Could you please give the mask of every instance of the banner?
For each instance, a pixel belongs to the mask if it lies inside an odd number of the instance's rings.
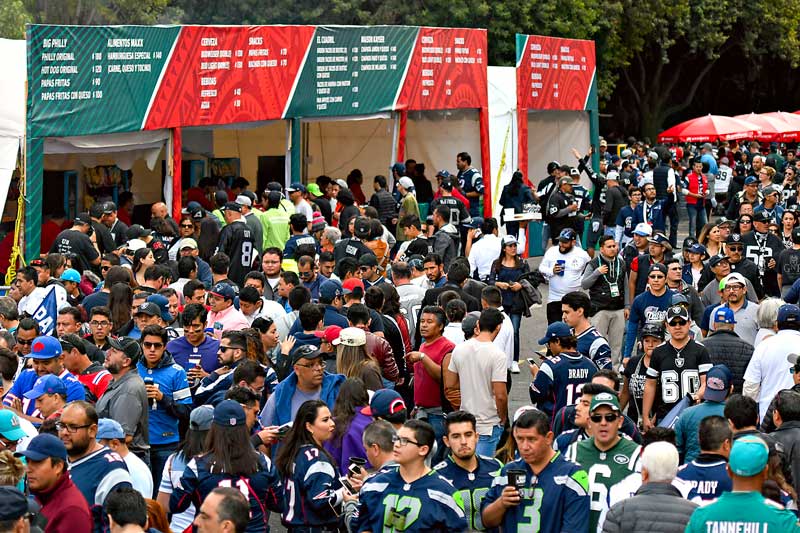
[[[40,331],[40,335],[46,336],[54,334],[57,320],[57,303],[55,286],[53,286],[34,313],[32,318],[39,323]]]

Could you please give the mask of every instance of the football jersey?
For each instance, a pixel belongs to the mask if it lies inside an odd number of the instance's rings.
[[[712,365],[707,349],[693,340],[689,340],[682,350],[676,350],[670,341],[660,345],[654,349],[646,375],[648,379],[655,379],[657,383],[657,388],[653,411],[656,415],[657,420],[661,420],[684,396],[696,393],[700,387],[700,376],[706,374]]]
[[[398,469],[376,475],[364,484],[359,494],[359,516],[358,531],[382,532],[386,533],[403,532],[413,533],[422,532],[459,532],[467,530],[468,525],[460,492],[434,470],[411,483],[406,483]]]
[[[18,398],[22,405],[22,410],[25,415],[38,418],[42,417],[35,405],[35,400],[23,397],[25,393],[33,389],[35,383],[40,376],[32,369],[22,371],[14,381],[12,386],[3,399],[3,404],[10,407],[13,399]],[[66,399],[67,403],[77,400],[85,400],[86,394],[86,390],[84,386],[75,376],[65,369],[58,376],[65,384],[67,391],[67,395]]]
[[[305,445],[300,448],[295,459],[292,475],[283,481],[287,504],[282,516],[283,526],[332,526],[338,524],[338,515],[335,508],[342,502],[342,485],[337,476],[336,469],[327,455],[316,446]]]
[[[589,532],[596,531],[600,516],[608,511],[608,494],[612,487],[634,472],[641,472],[641,453],[642,447],[629,439],[621,438],[615,446],[603,452],[596,447],[594,437],[570,445],[566,454],[566,458],[576,462],[586,469],[588,475],[589,489],[591,497],[591,511],[589,519]]]
[[[442,205],[448,208],[450,212],[450,217],[444,222],[458,226],[463,222],[469,220],[470,216],[464,203],[460,200],[452,196],[442,196],[432,201],[429,207],[429,213],[433,213],[438,206]]]
[[[717,456],[715,461],[713,456],[709,456],[707,461],[700,457],[680,467],[673,484],[682,494],[684,498],[699,504],[719,498],[725,492],[732,491],[732,481],[726,470],[727,463],[723,456]]]
[[[595,363],[598,368],[603,369],[612,369],[611,350],[608,341],[597,331],[595,327],[591,326],[577,337],[577,351]]]
[[[476,456],[478,463],[476,471],[469,472],[455,463],[452,456],[448,456],[445,460],[433,467],[441,476],[451,483],[456,490],[460,493],[469,529],[477,531],[482,531],[486,529],[483,525],[480,512],[482,501],[491,487],[494,479],[500,472],[503,465],[500,461],[494,458]],[[498,531],[494,527],[488,531]]]
[[[231,487],[240,491],[249,502],[250,512],[250,519],[245,532],[252,533],[269,531],[269,513],[267,509],[279,512],[283,510],[284,494],[278,474],[274,466],[266,455],[259,453],[259,469],[256,473],[248,475],[235,475],[223,473],[214,473],[210,472],[211,460],[210,455],[196,456],[189,461],[178,484],[170,496],[170,510],[173,514],[184,511],[192,505],[198,510],[210,492],[218,487]]]
[[[230,266],[228,272],[228,279],[243,287],[246,274],[250,272],[257,255],[254,238],[251,231],[243,219],[239,220],[223,227],[220,233],[217,252],[224,252],[230,259]]]
[[[580,397],[582,386],[591,380],[592,376],[598,371],[597,366],[591,360],[575,352],[564,352],[559,355],[544,360],[529,389],[530,400],[541,410],[546,413],[552,418],[562,407],[575,404]]]
[[[481,511],[498,499],[508,482],[507,470],[525,470],[525,485],[520,492],[521,499],[518,505],[506,509],[501,525],[504,532],[554,533],[582,533],[586,531],[590,513],[587,472],[578,465],[565,459],[562,454],[555,453],[549,464],[536,476],[529,465],[520,459],[505,465],[494,481],[491,489],[482,502]]]
[[[111,491],[119,487],[132,487],[132,480],[123,457],[105,447],[103,447],[73,462],[68,462],[68,467],[70,478],[88,503],[94,521],[94,531],[103,531],[107,522],[107,516],[103,509],[106,498]]]

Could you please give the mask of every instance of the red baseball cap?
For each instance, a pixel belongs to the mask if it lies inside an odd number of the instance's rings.
[[[365,289],[364,284],[360,278],[352,277],[344,281],[342,285],[343,291],[344,294],[348,294],[352,293],[354,288],[359,287],[363,292]]]
[[[316,337],[321,339],[328,343],[333,344],[335,340],[339,338],[340,333],[343,328],[339,326],[335,325],[331,325],[321,331],[315,331],[314,334]]]

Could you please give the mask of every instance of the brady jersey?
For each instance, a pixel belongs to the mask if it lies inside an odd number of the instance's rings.
[[[537,476],[522,459],[506,464],[503,468],[499,476],[495,477],[492,487],[482,502],[481,511],[499,498],[508,481],[507,476],[508,470],[524,470],[526,474],[525,486],[521,490],[520,504],[506,509],[501,526],[503,531],[512,532],[522,531],[539,533],[585,532],[589,519],[589,484],[587,474],[579,465],[565,459],[563,455],[556,453],[548,464]]]
[[[341,491],[342,485],[337,476],[336,469],[326,454],[313,445],[306,445],[301,447],[295,459],[294,468],[291,476],[283,481],[287,504],[282,515],[283,526],[335,526],[338,522],[338,515],[335,508],[341,503],[342,497]]]
[[[575,352],[569,353],[565,352],[557,356],[549,358],[543,361],[540,369],[530,386],[529,393],[531,401],[542,411],[549,414],[551,418],[563,407],[575,404],[580,396],[582,386],[589,381],[599,368],[589,359]]]
[[[246,274],[251,271],[257,255],[253,234],[243,219],[239,220],[223,227],[220,233],[217,252],[224,252],[230,259],[230,265],[228,273],[228,278],[243,287]]]
[[[68,469],[70,478],[88,503],[94,523],[94,531],[107,531],[107,516],[103,509],[106,498],[111,491],[118,487],[132,487],[132,480],[123,457],[105,447],[103,447],[73,462],[68,462]]]
[[[683,399],[687,395],[695,394],[700,388],[700,376],[706,374],[712,365],[707,348],[690,339],[688,343],[682,350],[676,350],[670,341],[656,347],[651,357],[650,366],[647,370],[646,375],[648,379],[655,379],[657,383],[657,389],[653,409],[659,421],[667,415],[673,406]]]
[[[486,529],[483,525],[480,512],[482,501],[491,487],[495,477],[499,475],[503,464],[495,458],[484,457],[475,455],[479,465],[475,471],[470,472],[457,465],[450,455],[440,463],[434,466],[435,470],[452,485],[460,494],[469,529],[475,531],[482,531]],[[495,527],[489,531],[498,531]]]
[[[598,332],[594,326],[590,326],[589,328],[577,336],[577,351],[595,363],[599,369],[612,369],[611,350],[608,341]]]
[[[468,525],[460,493],[435,470],[410,483],[406,483],[397,469],[373,476],[363,485],[359,495],[359,509],[358,532],[406,532],[410,533],[427,532],[459,532],[467,530]]]
[[[29,369],[23,371],[15,380],[12,386],[3,399],[3,404],[10,407],[14,399],[19,399],[22,405],[22,412],[28,416],[39,418],[42,416],[35,405],[35,400],[25,398],[24,394],[32,390],[36,381],[40,376],[33,370]],[[77,400],[86,400],[86,390],[81,382],[73,375],[65,369],[58,377],[63,381],[66,386],[67,392],[67,403]]]
[[[672,484],[680,491],[684,498],[699,504],[719,498],[725,492],[732,491],[732,481],[726,469],[727,463],[721,456],[717,461],[701,462],[696,459],[691,462],[681,466]]]
[[[194,457],[189,461],[179,482],[170,497],[170,510],[174,513],[184,512],[192,504],[197,510],[211,491],[218,487],[231,487],[239,490],[248,499],[250,510],[250,519],[245,532],[252,533],[269,531],[269,513],[267,509],[278,512],[283,510],[284,494],[280,479],[274,466],[266,455],[259,453],[259,469],[256,473],[248,475],[235,475],[210,472],[211,461],[208,455]]]

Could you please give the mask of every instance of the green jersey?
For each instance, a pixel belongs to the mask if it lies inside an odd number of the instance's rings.
[[[725,492],[713,503],[706,506],[697,508],[693,513],[685,531],[687,533],[715,533],[738,532],[761,533],[800,533],[797,518],[792,512],[765,498],[758,492]]]
[[[597,531],[600,517],[607,512],[609,505],[608,495],[612,487],[626,478],[633,473],[641,471],[641,453],[642,447],[630,439],[623,437],[614,447],[604,452],[596,448],[594,438],[576,442],[570,445],[565,455],[567,460],[573,461],[581,465],[588,473],[590,497],[590,526],[588,530],[591,533]]]

